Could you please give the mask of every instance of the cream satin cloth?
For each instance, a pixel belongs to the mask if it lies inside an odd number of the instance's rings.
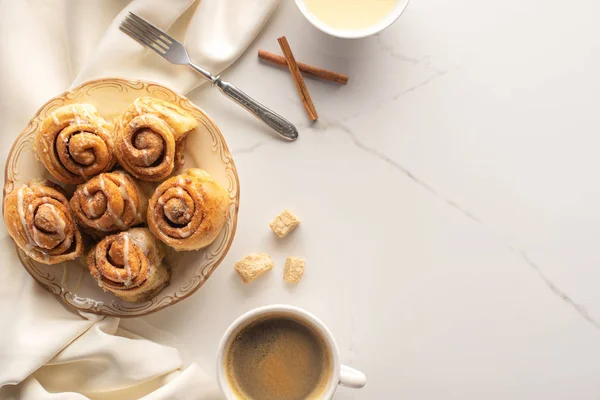
[[[117,26],[129,10],[134,12],[184,40],[194,61],[215,73],[220,72],[240,56],[264,25],[279,0],[136,0],[131,2],[111,0],[0,0],[0,138],[4,161],[13,141],[41,105],[52,97],[86,80],[106,76],[116,76],[152,80],[166,85],[185,94],[203,82],[201,78],[186,68],[172,66],[119,31]],[[119,319],[77,314],[68,309],[37,284],[21,266],[4,226],[0,223],[0,399],[207,399],[220,398],[215,382],[195,364],[184,368],[179,352],[175,348],[151,341],[165,342],[165,335],[152,329],[141,321],[127,321],[128,329],[121,328]]]

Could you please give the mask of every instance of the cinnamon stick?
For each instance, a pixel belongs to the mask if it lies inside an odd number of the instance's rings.
[[[298,62],[296,62],[300,71],[306,74],[323,79],[325,80],[342,84],[347,84],[349,79],[347,75]],[[258,57],[263,60],[282,66],[287,66],[287,62],[285,58],[279,55],[264,50],[258,49]]]
[[[308,116],[313,121],[318,119],[318,115],[311,98],[305,83],[290,47],[288,42],[285,36],[278,38],[279,44],[286,60],[289,69]]]

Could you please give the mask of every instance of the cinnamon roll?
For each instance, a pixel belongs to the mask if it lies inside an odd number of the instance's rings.
[[[70,202],[72,210],[79,224],[95,233],[106,233],[124,230],[144,222],[146,217],[147,197],[132,177],[121,171],[101,174],[78,186]]]
[[[155,191],[150,200],[147,213],[147,222],[152,233],[163,242],[178,251],[191,250],[196,250],[207,246],[214,241],[226,222],[230,201],[227,191],[223,188],[207,173],[200,169],[192,168],[163,182]]]
[[[4,204],[4,219],[8,232],[15,242],[29,257],[38,262],[49,265],[75,259],[83,253],[83,240],[69,208],[69,203],[59,187],[48,181],[38,180],[33,180],[7,195]]]
[[[164,179],[183,164],[183,153],[186,137],[189,132],[196,128],[198,121],[190,114],[176,105],[152,97],[140,97],[121,115],[116,120],[115,141],[116,157],[125,170],[137,178],[148,181],[159,181]]]
[[[155,239],[146,228],[134,228],[127,231],[105,237],[88,254],[87,261],[90,272],[104,291],[110,291],[116,296],[126,301],[133,302],[141,302],[149,300],[157,294],[168,284],[170,277],[170,272],[167,266],[163,261],[164,255],[162,244]]]
[[[93,176],[111,169],[116,163],[112,130],[112,126],[99,116],[95,107],[89,104],[72,104],[60,108],[55,111],[43,121],[35,143],[36,153],[38,158],[58,181],[65,184],[80,184]]]

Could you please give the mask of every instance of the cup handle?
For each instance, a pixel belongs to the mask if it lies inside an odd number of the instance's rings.
[[[354,388],[362,388],[366,383],[366,378],[365,374],[357,370],[352,368],[345,365],[341,365],[340,372],[340,384],[347,387]]]

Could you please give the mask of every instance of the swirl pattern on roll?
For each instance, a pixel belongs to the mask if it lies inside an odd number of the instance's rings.
[[[34,180],[7,195],[4,204],[4,219],[8,232],[15,242],[29,257],[43,264],[56,264],[64,261],[73,260],[83,253],[83,244],[82,237],[71,213],[67,199],[59,188],[50,182],[39,180]]]
[[[44,120],[37,136],[35,146],[38,159],[44,164],[47,169],[59,182],[67,184],[80,184],[93,176],[110,170],[116,164],[116,157],[114,153],[113,126],[100,117],[94,106],[87,104],[74,104],[60,107]]]
[[[103,290],[112,292],[118,297],[127,301],[136,302],[143,301],[151,298],[168,283],[170,276],[169,271],[163,261],[164,255],[161,246],[146,228],[135,228],[128,231],[105,237],[89,252],[87,260],[90,272]]]
[[[190,114],[178,106],[150,97],[142,97],[135,100],[133,104],[122,114],[116,119],[115,141],[116,156],[124,169],[136,178],[149,181],[157,181],[165,179],[177,168],[183,164],[183,154],[186,136],[198,125],[198,121]]]
[[[101,174],[78,186],[70,202],[72,210],[80,225],[96,232],[113,232],[130,228],[145,221],[145,211],[147,204],[147,199],[140,187],[131,176],[121,171]]]
[[[172,177],[158,186],[149,202],[147,217],[148,225],[152,233],[163,242],[178,251],[189,250],[196,250],[207,246],[215,240],[226,222],[230,203],[228,192],[203,170],[192,168],[177,176]]]

